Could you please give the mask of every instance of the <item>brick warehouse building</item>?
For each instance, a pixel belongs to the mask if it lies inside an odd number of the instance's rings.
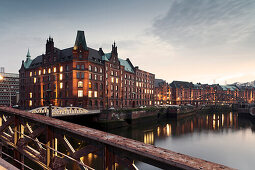
[[[46,48],[46,53],[39,56],[32,60],[28,50],[26,61],[22,61],[22,65],[19,71],[20,81],[20,106],[24,109],[29,109],[48,105],[50,103],[56,106],[76,106],[91,109],[100,109],[112,107],[116,108],[129,107],[148,106],[154,104],[154,85],[155,75],[139,69],[138,67],[134,67],[129,59],[124,60],[119,58],[116,43],[112,44],[112,51],[109,53],[104,53],[102,47],[97,50],[87,47],[85,36],[83,31],[78,31],[74,47],[60,50],[54,46],[54,43],[52,38],[47,39]]]

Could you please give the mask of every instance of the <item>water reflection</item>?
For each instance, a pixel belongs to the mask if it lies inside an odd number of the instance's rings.
[[[237,113],[230,112],[228,113],[218,113],[198,114],[182,119],[168,119],[156,123],[149,122],[127,127],[110,130],[108,132],[143,142],[149,144],[164,148],[177,152],[204,159],[239,169],[252,169],[255,165],[253,158],[255,154],[254,146],[255,140],[255,121],[250,119],[239,117]],[[90,153],[80,159],[82,162],[97,169],[102,169],[103,160],[101,154]],[[140,162],[134,161],[135,165],[140,169],[153,170],[156,168]],[[115,163],[115,169],[124,169],[124,165]],[[77,149],[85,144],[76,142],[78,143]],[[78,166],[73,169],[79,169]]]
[[[138,140],[147,144],[152,144],[164,148],[215,162],[227,165],[235,168],[244,169],[251,169],[251,167],[255,165],[254,161],[246,162],[249,160],[255,155],[253,144],[251,145],[251,141],[255,142],[255,134],[253,134],[255,127],[254,121],[246,118],[239,117],[237,113],[230,112],[228,113],[219,113],[197,114],[193,116],[182,119],[167,119],[161,122],[135,126],[122,128],[108,131],[111,133]],[[149,167],[143,163],[137,162],[138,169],[153,169],[156,167]],[[248,164],[253,164],[252,166]]]
[[[238,128],[238,115],[231,112],[230,113],[220,114],[199,115],[198,115],[184,119],[178,120],[169,120],[168,119],[169,123],[161,123],[157,125],[155,134],[159,137],[169,136],[173,135],[174,136],[182,135],[188,133],[192,133],[195,131],[209,130],[214,131],[222,131],[223,128],[234,128],[234,129]],[[145,129],[144,131],[144,140],[145,138],[147,139],[143,141],[146,143],[152,144],[154,143],[148,142],[148,138],[154,135],[150,133],[149,135]],[[140,127],[135,127],[138,128]]]
[[[142,141],[146,144],[154,144],[154,135],[153,131],[146,131],[148,132],[144,132],[144,141]]]

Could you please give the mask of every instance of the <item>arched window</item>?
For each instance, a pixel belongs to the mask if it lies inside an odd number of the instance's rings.
[[[83,87],[83,82],[81,81],[78,82],[78,87]]]

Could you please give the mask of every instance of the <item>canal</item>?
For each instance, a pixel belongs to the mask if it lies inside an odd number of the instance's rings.
[[[197,114],[193,116],[178,120],[179,119],[168,119],[158,122],[141,123],[133,126],[109,130],[108,132],[150,144],[177,152],[222,164],[239,169],[253,169],[255,165],[254,159],[255,151],[255,123],[252,119],[239,117],[237,113],[230,112],[228,113],[219,113]],[[146,164],[135,161],[135,165],[140,169],[156,169],[156,168]],[[97,161],[92,157],[89,162],[96,164]]]

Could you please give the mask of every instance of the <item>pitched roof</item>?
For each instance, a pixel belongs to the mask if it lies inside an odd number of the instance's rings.
[[[239,92],[239,90],[236,86],[232,85],[220,85],[224,91],[227,91],[228,89],[232,91],[234,91],[238,90]]]
[[[178,81],[173,81],[170,85],[171,87],[176,88],[193,88],[193,86],[194,86],[192,82]]]
[[[124,66],[125,71],[131,72],[134,73],[134,71],[132,67],[128,61],[126,60],[120,59],[119,57],[120,65]]]
[[[120,63],[120,65],[124,66],[125,71],[134,73],[134,70],[131,64],[132,63],[129,63],[128,59],[126,60],[124,60],[120,58],[118,58],[118,59]],[[112,55],[112,53],[107,53],[101,57],[103,61],[109,61]]]
[[[160,87],[161,84],[165,83],[165,80],[161,79],[155,79],[154,84],[155,87]]]
[[[38,56],[34,59],[32,61],[30,66],[28,67],[30,68],[34,68],[40,66],[42,63],[42,55],[41,55],[39,56]]]

